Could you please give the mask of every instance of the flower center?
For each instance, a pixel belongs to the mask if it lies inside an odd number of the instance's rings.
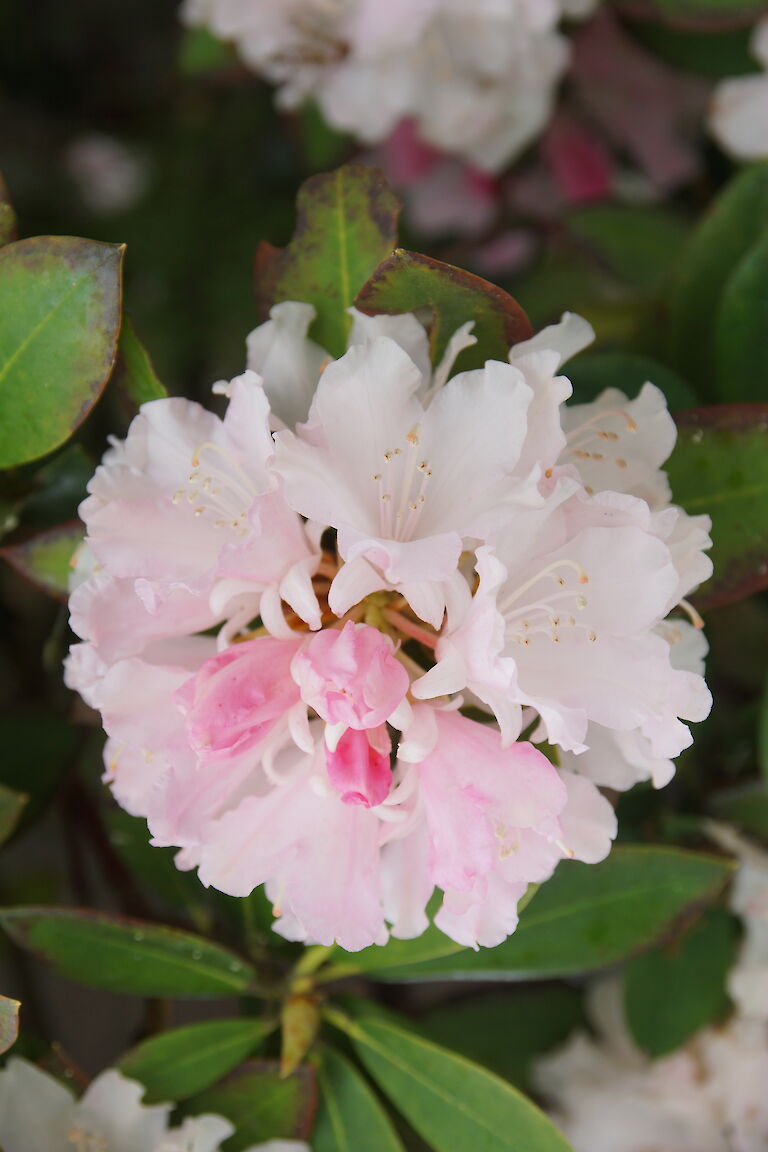
[[[591,461],[598,463],[609,461],[621,470],[627,469],[627,461],[621,446],[628,436],[636,434],[637,424],[627,411],[620,409],[610,409],[597,414],[574,429],[567,436],[567,447],[565,453],[584,463]]]
[[[498,608],[505,621],[507,639],[528,647],[532,635],[543,634],[555,643],[561,642],[560,628],[584,627],[577,622],[577,615],[587,607],[588,601],[581,588],[589,582],[589,577],[578,563],[566,559],[549,564],[499,601]],[[597,633],[589,630],[588,640],[593,643],[597,641]]]
[[[174,493],[172,499],[175,505],[185,500],[193,506],[194,516],[211,518],[216,527],[232,531],[239,537],[246,536],[249,509],[258,493],[251,479],[233,455],[215,443],[205,442],[198,446],[192,454],[191,463],[192,469],[185,485]]]
[[[67,1143],[73,1146],[75,1152],[108,1152],[109,1148],[107,1140],[93,1129],[75,1125],[67,1135]]]
[[[406,436],[404,445],[384,451],[382,470],[373,474],[372,478],[378,489],[380,536],[404,542],[412,540],[427,500],[427,491],[432,473],[429,461],[423,458],[420,442],[420,429],[417,423]]]

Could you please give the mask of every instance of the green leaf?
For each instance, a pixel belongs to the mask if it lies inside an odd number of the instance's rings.
[[[128,316],[124,316],[118,349],[118,365],[115,375],[115,383],[120,395],[132,413],[139,409],[142,404],[150,401],[167,397],[167,390],[157,377],[148,353],[139,340],[134,327]]]
[[[225,1116],[236,1127],[236,1133],[221,1145],[225,1152],[241,1152],[254,1144],[274,1139],[306,1139],[311,1133],[316,1107],[316,1087],[314,1070],[306,1065],[286,1079],[280,1077],[278,1063],[269,1061],[253,1061],[246,1064],[220,1084],[195,1096],[183,1106],[185,1115],[212,1113]]]
[[[768,585],[768,404],[732,404],[690,410],[677,415],[679,435],[677,445],[666,467],[675,501],[691,514],[708,513],[712,518],[712,527],[714,575],[697,595],[697,604],[707,607],[735,602]]]
[[[718,328],[717,319],[723,293],[732,275],[768,228],[768,162],[746,168],[730,183],[697,229],[683,257],[671,303],[671,344],[674,363],[687,378],[694,382],[697,390],[714,399],[720,398],[715,350],[715,338]]]
[[[0,248],[0,467],[10,467],[41,457],[63,443],[87,416],[103,390],[114,366],[120,325],[123,247],[68,237],[35,237]]]
[[[0,845],[4,843],[12,834],[16,827],[23,811],[29,799],[28,795],[5,787],[0,784]]]
[[[715,795],[711,801],[711,809],[719,818],[727,821],[752,836],[768,842],[768,789],[763,781],[756,784],[750,784],[746,786],[721,792]]]
[[[481,366],[488,359],[507,361],[510,346],[532,336],[533,332],[529,319],[515,299],[498,287],[468,272],[417,253],[397,249],[381,263],[361,290],[355,302],[356,307],[367,314],[412,312],[429,309],[431,313],[430,342],[433,363],[439,363],[454,332],[466,322],[473,321],[477,344],[463,351],[457,362],[462,371]]]
[[[33,952],[54,965],[61,974],[87,985],[135,995],[179,998],[221,996],[248,993],[257,974],[252,966],[234,953],[195,935],[168,927],[86,910],[39,907],[15,907],[0,910],[0,924],[17,945]]]
[[[419,1135],[437,1152],[569,1152],[569,1145],[548,1119],[530,1100],[495,1075],[388,1020],[365,1015],[351,1026],[349,1033],[357,1053],[370,1074]]]
[[[723,24],[728,25],[738,21],[749,22],[765,10],[765,0],[652,0],[659,15],[678,21],[690,21],[692,26],[718,28]]]
[[[731,863],[720,858],[668,848],[625,846],[615,848],[608,859],[594,866],[567,861],[560,864],[553,878],[544,884],[521,916],[517,931],[496,949],[465,950],[445,958],[380,971],[369,959],[370,971],[383,980],[416,980],[458,977],[462,979],[527,979],[555,977],[593,971],[617,962],[657,941],[687,909],[716,898],[732,873]]]
[[[337,1051],[325,1047],[317,1063],[318,1086],[320,1093],[320,1102],[317,1120],[312,1139],[313,1152],[389,1152],[403,1152],[403,1146],[384,1110],[364,1079],[353,1065]]]
[[[105,818],[110,842],[117,853],[142,884],[150,893],[172,909],[182,908],[188,911],[198,928],[202,927],[207,891],[200,882],[195,872],[179,870],[175,864],[176,849],[153,847],[145,819],[132,816],[117,806],[106,811]]]
[[[580,993],[562,983],[539,987],[510,988],[502,992],[453,1000],[419,1018],[420,1029],[436,1042],[490,1069],[523,1090],[530,1088],[528,1080],[530,1065],[534,1058],[563,1043],[583,1019]]]
[[[650,357],[638,354],[621,352],[602,352],[588,355],[580,355],[566,366],[565,372],[573,384],[574,392],[573,403],[586,403],[595,399],[601,392],[610,387],[617,388],[630,396],[637,394],[645,382],[651,382],[662,390],[671,409],[682,409],[694,406],[700,401],[688,383],[674,371]]]
[[[729,78],[757,70],[757,63],[750,50],[751,26],[700,30],[692,28],[672,27],[647,21],[631,23],[632,34],[651,52],[676,68],[713,80]]]
[[[14,210],[10,200],[7,188],[1,174],[0,177],[0,247],[12,242],[16,239],[16,218]]]
[[[179,45],[178,56],[178,68],[182,75],[196,77],[236,66],[237,58],[232,45],[223,42],[206,29],[194,27],[185,29]]]
[[[0,721],[0,784],[29,796],[29,804],[25,807],[20,823],[21,828],[27,827],[37,819],[51,799],[75,756],[82,735],[77,728],[48,710],[35,710],[21,715],[3,717]]]
[[[0,1055],[9,1050],[18,1039],[20,1002],[0,995]]]
[[[297,222],[295,234],[286,249],[278,249],[263,241],[256,254],[256,295],[260,313],[265,319],[272,304],[288,300],[308,302],[316,308],[317,316],[311,331],[313,338],[334,357],[342,356],[346,348],[350,320],[346,311],[371,273],[396,244],[400,204],[379,171],[356,164],[348,164],[332,172],[313,176],[302,185],[297,198]]]
[[[687,225],[680,217],[664,208],[632,205],[608,204],[582,208],[571,213],[567,220],[568,230],[583,244],[588,245],[611,270],[625,283],[645,292],[654,292],[675,266],[687,237]]]
[[[712,907],[684,935],[668,942],[665,946],[630,960],[625,970],[625,1008],[630,1029],[637,1045],[655,1059],[681,1047],[699,1030],[717,1022],[727,1014],[730,1004],[726,990],[726,978],[734,959],[739,939],[738,921],[724,909]]]
[[[208,1021],[172,1030],[153,1037],[137,1045],[119,1060],[117,1066],[125,1075],[140,1082],[147,1090],[144,1102],[150,1104],[168,1100],[179,1101],[207,1088],[248,1058],[274,1027],[270,1022],[251,1018]]]
[[[69,599],[69,583],[74,555],[84,538],[85,529],[79,521],[49,529],[17,544],[8,544],[0,549],[0,555],[19,573],[47,594],[63,602]]]
[[[724,400],[765,400],[768,377],[768,270],[768,229],[736,267],[724,288],[719,306],[715,339],[718,379],[718,396]]]
[[[321,969],[320,975],[324,980],[333,979],[357,972],[374,972],[383,976],[389,969],[398,970],[404,967],[427,964],[466,950],[431,924],[422,935],[416,938],[403,940],[392,938],[383,946],[374,945],[352,954],[337,948],[327,969]]]
[[[78,443],[72,443],[65,448],[42,467],[26,466],[34,469],[33,482],[34,490],[24,498],[21,508],[21,520],[25,530],[55,528],[76,519],[79,505],[87,494],[87,485],[96,469],[96,462]]]

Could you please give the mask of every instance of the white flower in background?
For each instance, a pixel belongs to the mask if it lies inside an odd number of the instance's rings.
[[[763,69],[762,73],[746,75],[723,81],[717,86],[713,98],[709,117],[711,131],[720,145],[735,158],[741,160],[753,160],[768,157],[768,20],[762,20],[755,28],[751,42],[752,54]]]
[[[218,36],[236,43],[245,62],[279,87],[279,104],[292,109],[310,95],[318,102],[330,124],[368,143],[379,143],[405,118],[413,118],[424,141],[491,171],[500,169],[541,131],[550,115],[557,85],[568,64],[568,42],[558,29],[561,18],[584,18],[595,8],[597,0],[433,0],[227,0],[186,0],[181,13],[188,24],[205,24]]]
[[[768,1098],[764,1089],[768,1080],[768,856],[726,826],[710,825],[711,834],[725,848],[739,856],[740,865],[731,894],[731,909],[742,918],[746,934],[736,963],[728,976],[728,990],[735,1005],[734,1015],[720,1027],[701,1030],[681,1050],[653,1061],[635,1047],[624,1020],[622,981],[616,976],[597,982],[588,993],[588,1013],[597,1035],[576,1034],[558,1051],[537,1061],[534,1080],[554,1119],[577,1152],[763,1152],[768,1146]]]
[[[4,1152],[220,1152],[222,1143],[235,1132],[234,1126],[221,1116],[207,1115],[186,1119],[178,1129],[168,1125],[172,1104],[147,1106],[140,1103],[145,1089],[116,1070],[107,1070],[97,1077],[78,1101],[68,1087],[24,1059],[12,1056],[0,1074],[0,1146]],[[276,1140],[253,1146],[246,1152],[310,1152],[303,1142]]]
[[[98,133],[93,133],[75,139],[67,149],[65,160],[69,174],[77,186],[82,200],[93,211],[106,214],[126,211],[133,207],[143,196],[149,183],[149,170],[147,160],[135,150],[116,138]]]
[[[662,468],[676,437],[662,394],[648,384],[634,401],[615,391],[586,406],[564,407],[572,389],[561,365],[594,337],[589,324],[573,315],[512,348],[508,359],[452,375],[457,355],[475,343],[468,323],[458,329],[433,369],[426,330],[414,314],[370,317],[351,309],[348,351],[335,361],[309,337],[313,308],[285,301],[248,337],[248,371],[230,385],[217,386],[230,400],[223,420],[182,399],[145,404],[123,443],[110,447],[81,509],[89,534],[71,600],[72,626],[83,639],[68,659],[67,681],[101,712],[107,735],[105,778],[126,810],[146,818],[155,844],[181,848],[177,863],[229,895],[244,897],[262,883],[273,904],[276,930],[290,939],[354,949],[422,933],[434,888],[444,895],[434,923],[463,946],[495,946],[514,930],[525,890],[547,879],[563,856],[594,863],[607,856],[617,829],[615,812],[598,785],[670,776],[672,759],[692,740],[684,720],[702,720],[710,707],[693,630],[677,611],[694,584],[709,576],[707,519],[691,520],[673,504]],[[558,768],[521,736],[524,713],[535,742],[546,738],[568,757]],[[487,724],[461,714],[466,697],[488,709]]]

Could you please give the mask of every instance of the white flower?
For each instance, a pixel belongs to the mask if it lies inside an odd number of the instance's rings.
[[[737,1009],[724,1025],[699,1031],[682,1049],[654,1062],[637,1049],[629,1034],[624,1016],[622,979],[613,976],[599,981],[588,992],[588,1011],[597,1035],[576,1034],[560,1050],[537,1061],[534,1079],[552,1114],[576,1152],[761,1152],[768,1146],[768,1100],[764,1091],[768,1072],[768,856],[724,825],[710,825],[710,832],[724,848],[741,858],[731,897],[731,907],[743,920],[746,935],[736,964],[729,975],[728,989]]]
[[[245,62],[278,86],[281,105],[294,108],[311,94],[331,124],[369,143],[379,142],[405,117],[414,119],[424,140],[448,152],[456,152],[482,168],[497,170],[536,136],[550,115],[557,84],[568,62],[568,44],[557,28],[561,17],[584,18],[595,7],[595,0],[478,0],[470,5],[461,0],[280,0],[186,0],[181,13],[189,24],[207,24],[215,34],[236,43]]]
[[[0,1145],[5,1152],[220,1152],[222,1142],[235,1133],[235,1127],[223,1117],[211,1115],[188,1118],[177,1128],[170,1128],[168,1124],[172,1104],[141,1105],[144,1087],[113,1069],[100,1073],[78,1101],[69,1088],[24,1059],[11,1057],[0,1075]],[[249,1147],[248,1152],[310,1152],[304,1142],[274,1140]]]
[[[752,54],[765,71],[723,81],[716,87],[709,115],[710,129],[720,145],[738,160],[753,160],[768,157],[768,20],[762,20],[755,28],[751,42]]]

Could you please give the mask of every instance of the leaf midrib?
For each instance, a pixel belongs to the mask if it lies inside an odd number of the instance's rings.
[[[105,255],[100,261],[83,273],[59,299],[56,303],[31,330],[0,368],[0,385],[4,382],[9,372],[40,334],[63,305],[74,295],[84,282],[96,274],[98,270],[106,265],[109,259],[109,255]]]

